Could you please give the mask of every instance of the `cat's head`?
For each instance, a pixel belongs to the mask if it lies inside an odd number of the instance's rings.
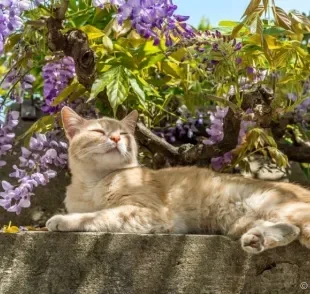
[[[69,163],[80,163],[88,167],[96,166],[105,169],[117,169],[137,162],[137,145],[134,137],[134,133],[138,117],[138,111],[133,111],[120,121],[106,117],[99,119],[87,120],[81,117],[69,107],[63,107],[61,112],[62,120],[66,135],[69,141]]]

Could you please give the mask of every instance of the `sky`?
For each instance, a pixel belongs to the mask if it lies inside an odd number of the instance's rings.
[[[239,21],[242,15],[250,0],[176,0],[172,1],[178,6],[177,14],[183,15],[190,16],[188,23],[194,26],[198,25],[202,17],[204,16],[210,20],[212,26],[217,26],[220,20],[228,20]],[[310,10],[310,0],[275,0],[276,5],[282,8],[287,11],[294,9],[304,12],[308,13]]]

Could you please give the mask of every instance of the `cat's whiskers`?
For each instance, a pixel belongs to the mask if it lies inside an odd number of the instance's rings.
[[[102,143],[92,147],[83,148],[77,152],[71,155],[77,158],[81,155],[83,155],[79,158],[83,158],[91,153],[92,153],[97,150],[104,153],[111,149],[106,147],[107,144],[106,143]],[[105,147],[107,148],[104,148]]]
[[[129,152],[127,151],[123,153],[121,153],[122,155],[125,159],[126,160],[130,161],[131,160],[131,156]]]

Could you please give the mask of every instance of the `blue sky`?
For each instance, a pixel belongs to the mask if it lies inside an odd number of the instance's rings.
[[[216,27],[220,20],[231,20],[238,21],[242,15],[250,0],[175,0],[172,2],[179,6],[178,7],[177,14],[190,16],[190,20],[188,22],[192,25],[197,26],[201,18],[204,16],[209,19],[212,25]],[[294,9],[298,10],[301,12],[306,12],[306,13],[310,11],[310,0],[275,0],[276,5],[282,8],[286,11]]]

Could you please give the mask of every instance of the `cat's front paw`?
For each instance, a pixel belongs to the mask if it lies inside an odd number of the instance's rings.
[[[254,254],[258,254],[264,251],[264,236],[258,231],[253,231],[244,234],[241,239],[241,245],[243,249],[244,250],[249,253]]]
[[[63,215],[56,215],[52,217],[47,221],[46,226],[49,232],[50,231],[67,231],[68,229],[66,225],[66,217]]]

